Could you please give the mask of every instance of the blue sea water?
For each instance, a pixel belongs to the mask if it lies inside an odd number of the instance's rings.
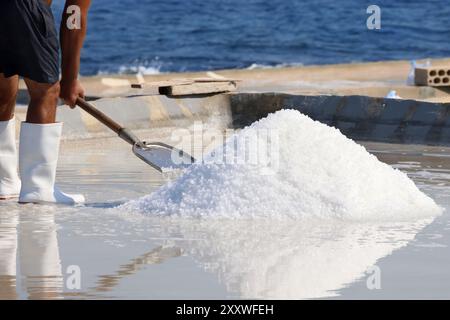
[[[159,72],[212,70],[228,68],[251,68],[257,66],[277,66],[303,64],[318,64],[423,58],[428,57],[450,57],[450,0],[384,0],[380,1],[348,0],[132,0],[93,0],[89,16],[88,34],[82,56],[81,74],[88,75],[103,73],[155,73]],[[366,24],[369,15],[365,11],[370,4],[378,4],[381,9],[381,30],[368,30]],[[53,10],[59,24],[64,0],[53,0]]]

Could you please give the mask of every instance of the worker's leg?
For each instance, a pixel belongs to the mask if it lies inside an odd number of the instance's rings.
[[[30,101],[27,114],[26,121],[27,123],[42,124],[48,124],[55,123],[56,115],[56,108],[58,100],[59,94],[59,82],[53,83],[55,84],[40,83],[29,79],[25,79],[26,84],[30,95]]]
[[[20,189],[20,181],[17,172],[17,155],[15,133],[15,125],[14,112],[15,104],[18,88],[18,77],[16,76],[5,78],[3,74],[0,73],[0,200],[10,199],[18,196]]]
[[[85,201],[83,196],[65,194],[55,187],[56,170],[59,152],[59,147],[62,130],[62,123],[55,123],[56,113],[56,109],[59,93],[59,83],[47,84],[25,79],[31,98],[29,108],[27,115],[27,121],[22,123],[20,139],[19,164],[19,169],[22,182],[22,186],[19,199],[19,203],[59,203],[72,204]]]
[[[14,111],[18,89],[18,76],[13,76],[6,79],[2,73],[0,73],[0,121],[8,121],[12,119],[14,115]]]

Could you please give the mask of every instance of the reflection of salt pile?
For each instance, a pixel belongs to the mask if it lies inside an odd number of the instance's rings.
[[[167,238],[168,234],[179,240],[174,243],[182,249],[184,253],[194,258],[196,262],[206,270],[216,275],[229,293],[237,296],[232,298],[247,299],[299,299],[338,296],[337,291],[349,285],[359,278],[366,279],[371,273],[364,273],[379,260],[407,244],[431,219],[409,222],[363,223],[320,219],[302,219],[301,223],[294,223],[290,220],[256,219],[177,219],[176,224],[170,219],[154,220],[155,225],[162,226],[161,237]]]
[[[198,164],[191,166],[180,178],[161,188],[151,195],[124,205],[125,209],[153,214],[165,215],[176,214],[188,216],[289,216],[293,217],[306,216],[337,217],[348,219],[360,219],[401,220],[431,216],[438,214],[440,209],[431,198],[420,192],[413,182],[403,173],[381,162],[362,147],[344,136],[338,130],[314,121],[298,112],[291,110],[285,110],[272,114],[244,129],[228,141],[227,146],[253,135],[262,130],[275,130],[278,137],[279,150],[277,171],[270,175],[263,175],[257,165],[243,164]],[[234,148],[225,148],[225,153]]]

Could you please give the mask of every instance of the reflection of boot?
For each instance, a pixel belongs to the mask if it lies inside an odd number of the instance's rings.
[[[56,209],[48,211],[37,215],[23,211],[20,216],[19,235],[20,235],[19,248],[19,262],[20,266],[22,291],[26,291],[30,300],[41,299],[55,299],[61,297],[64,283],[62,273],[57,234],[57,227],[54,219]]]
[[[0,237],[0,300],[9,299],[17,299],[16,286],[16,267],[17,245],[18,244],[17,237],[17,233],[18,217],[17,213],[13,211],[3,212],[0,215],[0,225],[2,230]]]
[[[15,142],[15,120],[13,119],[9,121],[0,121],[0,200],[3,200],[18,197],[20,190],[20,181],[17,172],[17,152]]]
[[[72,204],[85,202],[83,195],[73,195],[65,194],[55,187],[55,179],[57,163],[59,151],[59,145],[62,129],[62,123],[48,124],[33,124],[23,122],[21,127],[19,161],[19,168],[22,181],[22,187],[19,200],[20,203],[55,203]]]

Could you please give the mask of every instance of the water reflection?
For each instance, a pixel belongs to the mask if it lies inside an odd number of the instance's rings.
[[[116,271],[104,274],[98,273],[83,292],[64,293],[63,280],[55,220],[55,208],[49,208],[44,211],[11,210],[0,217],[0,299],[26,298],[30,299],[81,298],[104,298],[108,292],[121,297],[122,290],[133,290],[133,288],[124,289],[125,278],[145,276],[140,271],[145,269],[151,272],[146,266],[166,263],[180,256],[190,256],[199,268],[215,275],[217,279],[226,289],[231,298],[297,299],[329,297],[336,296],[338,291],[364,276],[367,269],[396,250],[408,244],[430,220],[407,223],[359,223],[336,220],[298,220],[256,219],[246,220],[159,218],[124,215],[111,222],[129,226],[129,230],[134,230],[133,237],[159,238],[159,247],[149,240],[149,251],[126,260],[116,266],[106,265],[102,268]],[[83,223],[82,228],[86,232],[88,226]],[[123,287],[117,292],[119,286]]]
[[[56,208],[47,207],[45,211],[35,212],[29,207],[22,207],[23,210],[13,209],[8,212],[2,212],[0,216],[0,299],[13,299],[22,298],[17,293],[17,285],[20,284],[21,292],[26,293],[26,299],[53,299],[61,297],[63,290],[63,282],[54,215]]]
[[[162,245],[121,265],[116,272],[98,276],[96,284],[86,292],[86,296],[100,297],[107,292],[115,291],[124,278],[136,276],[145,266],[164,263],[181,255],[190,256],[200,268],[215,275],[217,279],[226,289],[230,298],[256,299],[298,299],[332,297],[338,295],[337,291],[366,276],[366,271],[380,259],[389,255],[394,251],[408,244],[422,228],[429,224],[431,220],[406,223],[357,223],[335,220],[269,220],[265,219],[237,220],[162,218],[131,218],[125,215],[127,221],[142,228],[148,227],[148,236],[164,239]]]
[[[217,275],[220,282],[225,285],[230,295],[242,298],[292,299],[315,298],[335,296],[335,292],[365,275],[366,270],[375,264],[379,259],[391,254],[395,250],[404,246],[415,237],[416,233],[430,222],[367,224],[336,221],[284,221],[250,220],[245,221],[229,220],[179,220],[168,223],[161,222],[163,234],[181,235],[184,240],[176,242],[183,252],[193,257],[204,269]]]
[[[182,255],[181,249],[176,247],[166,247],[160,246],[133,259],[127,263],[120,266],[118,270],[112,274],[99,275],[96,287],[90,288],[86,294],[92,296],[99,293],[112,291],[124,277],[135,275],[137,273],[147,265],[160,264],[171,258],[175,258]]]
[[[13,212],[2,212],[0,215],[0,299],[17,299],[16,288],[16,268],[17,242],[17,235],[18,215]]]

